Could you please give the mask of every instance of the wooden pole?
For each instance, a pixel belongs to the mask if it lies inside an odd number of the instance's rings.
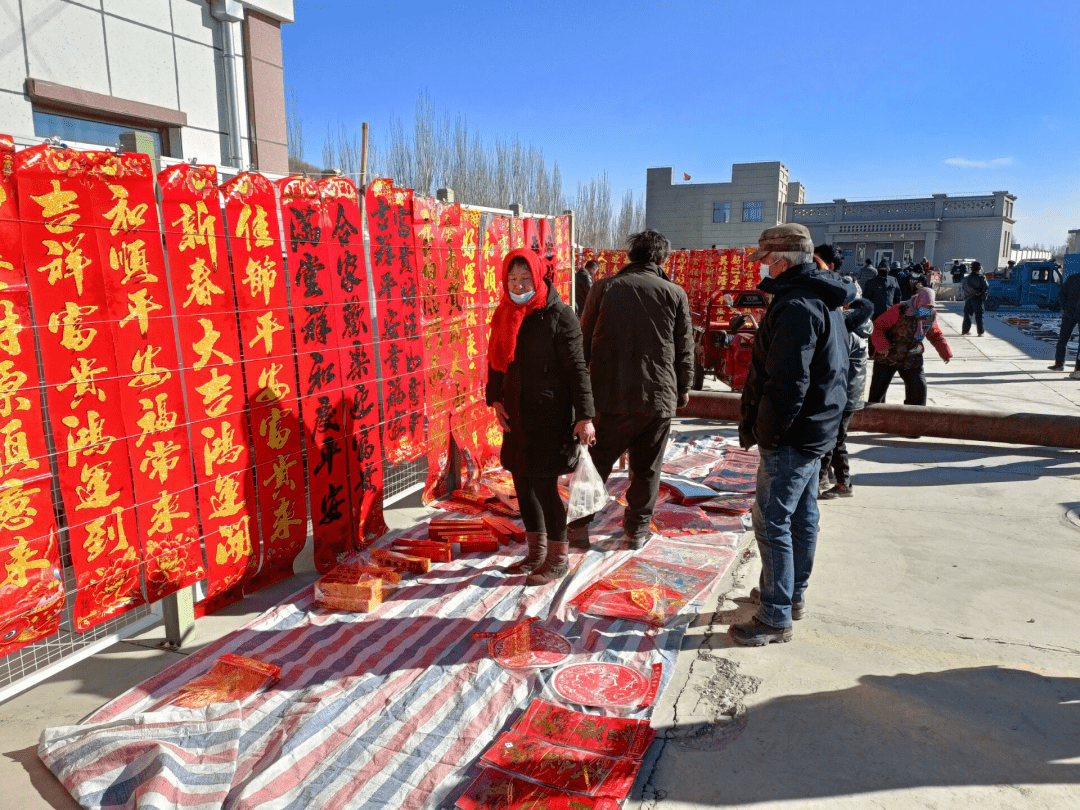
[[[359,183],[361,191],[366,191],[368,168],[368,123],[363,121],[362,129],[361,173],[360,171]]]

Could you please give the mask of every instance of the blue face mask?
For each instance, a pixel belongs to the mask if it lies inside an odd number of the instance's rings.
[[[919,307],[915,310],[918,317],[924,318],[930,315],[933,310],[927,307]]]
[[[524,304],[530,301],[535,296],[536,290],[534,289],[525,293],[517,294],[510,292],[509,295],[512,301],[517,304]]]

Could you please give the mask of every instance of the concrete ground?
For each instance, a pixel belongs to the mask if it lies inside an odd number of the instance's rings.
[[[653,719],[665,741],[654,746],[628,807],[650,810],[720,808],[861,810],[865,808],[1080,808],[1080,633],[1077,629],[1080,529],[1066,514],[1080,506],[1080,451],[857,434],[849,438],[856,497],[821,503],[821,532],[806,618],[797,623],[794,642],[753,649],[732,646],[726,627],[752,615],[746,597],[757,578],[757,559],[748,536],[744,556],[688,635],[678,669]],[[72,723],[195,649],[229,632],[314,579],[308,564],[303,573],[197,624],[197,640],[181,653],[159,650],[160,628],[120,644],[0,705],[0,806],[30,810],[77,807],[35,755],[41,728]],[[1080,415],[1080,382],[1047,370],[1054,349],[988,317],[985,338],[960,338],[958,305],[945,304],[940,316],[956,357],[947,366],[934,356],[927,362],[931,405]],[[416,519],[424,510],[403,507],[388,513],[397,526]],[[717,427],[687,420],[682,429],[715,432]],[[888,399],[902,402],[902,386],[897,378]]]

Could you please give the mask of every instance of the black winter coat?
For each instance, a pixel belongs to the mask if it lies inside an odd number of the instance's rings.
[[[861,410],[864,406],[864,395],[866,384],[868,356],[868,339],[873,331],[873,323],[871,317],[874,306],[864,298],[856,298],[843,313],[845,326],[848,332],[847,404],[846,411]]]
[[[1061,286],[1059,293],[1059,301],[1063,312],[1074,316],[1080,313],[1080,273],[1076,273],[1068,277]]]
[[[873,304],[873,319],[877,318],[887,310],[900,301],[900,288],[895,278],[891,276],[876,276],[863,286],[863,297]]]
[[[595,283],[581,317],[586,360],[589,364],[597,410],[601,413],[664,417],[674,417],[679,395],[690,390],[694,367],[694,345],[688,300],[684,289],[670,281],[655,263],[631,263],[614,275]]]
[[[583,352],[581,329],[576,316],[570,307],[562,303],[553,286],[549,285],[547,305],[530,313],[522,322],[517,338],[514,359],[504,374],[489,367],[485,395],[488,406],[501,401],[508,412],[510,431],[504,433],[501,455],[501,463],[511,473],[527,477],[557,476],[567,472],[567,458],[573,455],[577,440],[573,435],[575,422],[595,417],[591,387]]]
[[[593,279],[591,275],[583,269],[579,269],[575,274],[575,310],[579,318],[582,312],[590,290],[593,285]]]
[[[842,415],[847,405],[848,335],[842,312],[836,308],[845,302],[848,291],[842,283],[816,270],[815,265],[807,263],[788,269],[778,277],[763,279],[757,288],[773,296],[754,340],[751,363],[741,401],[740,442],[745,449],[757,444],[769,451],[786,445],[821,455],[834,447]]]

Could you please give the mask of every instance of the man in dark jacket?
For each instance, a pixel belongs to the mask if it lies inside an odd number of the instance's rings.
[[[731,627],[732,638],[741,645],[758,646],[792,639],[792,620],[803,617],[806,590],[813,563],[818,521],[817,497],[820,457],[834,446],[847,399],[848,338],[842,313],[837,309],[848,301],[849,290],[839,281],[815,269],[809,231],[801,224],[785,224],[765,230],[759,238],[759,249],[747,259],[761,261],[768,275],[757,287],[773,297],[755,337],[750,367],[742,397],[739,437],[744,449],[758,444],[760,456],[753,524],[762,562],[757,611],[751,622]]]
[[[1061,306],[1062,318],[1056,350],[1054,365],[1050,366],[1050,370],[1063,371],[1066,357],[1067,345],[1075,328],[1080,320],[1080,273],[1075,273],[1065,280],[1059,291],[1059,302]],[[1076,368],[1070,376],[1074,379],[1080,379],[1080,352],[1077,352]]]
[[[982,336],[984,332],[984,324],[983,319],[984,305],[988,290],[988,283],[982,273],[981,263],[975,260],[971,265],[971,273],[962,281],[962,288],[965,304],[961,335],[967,337],[974,319],[978,336]]]
[[[890,276],[896,280],[900,291],[900,300],[905,300],[909,298],[912,291],[910,285],[910,277],[908,273],[903,270],[899,262],[893,261],[891,267]]]
[[[575,274],[575,311],[580,319],[583,310],[590,290],[593,285],[594,279],[594,275],[598,267],[598,263],[594,260],[590,260],[581,268]]]
[[[882,260],[877,269],[877,276],[869,281],[863,288],[863,297],[873,304],[873,319],[877,318],[900,300],[900,289],[896,279],[890,276],[887,264]]]
[[[586,360],[590,367],[596,411],[596,442],[590,453],[598,472],[606,481],[613,466],[623,452],[629,451],[630,482],[623,525],[628,548],[640,548],[646,541],[659,488],[663,453],[676,409],[687,403],[694,370],[694,349],[688,299],[683,289],[669,280],[661,268],[671,250],[668,240],[658,232],[649,230],[629,236],[629,264],[613,276],[599,280],[590,293],[581,320]],[[573,547],[588,548],[588,517],[572,523],[567,535]]]

